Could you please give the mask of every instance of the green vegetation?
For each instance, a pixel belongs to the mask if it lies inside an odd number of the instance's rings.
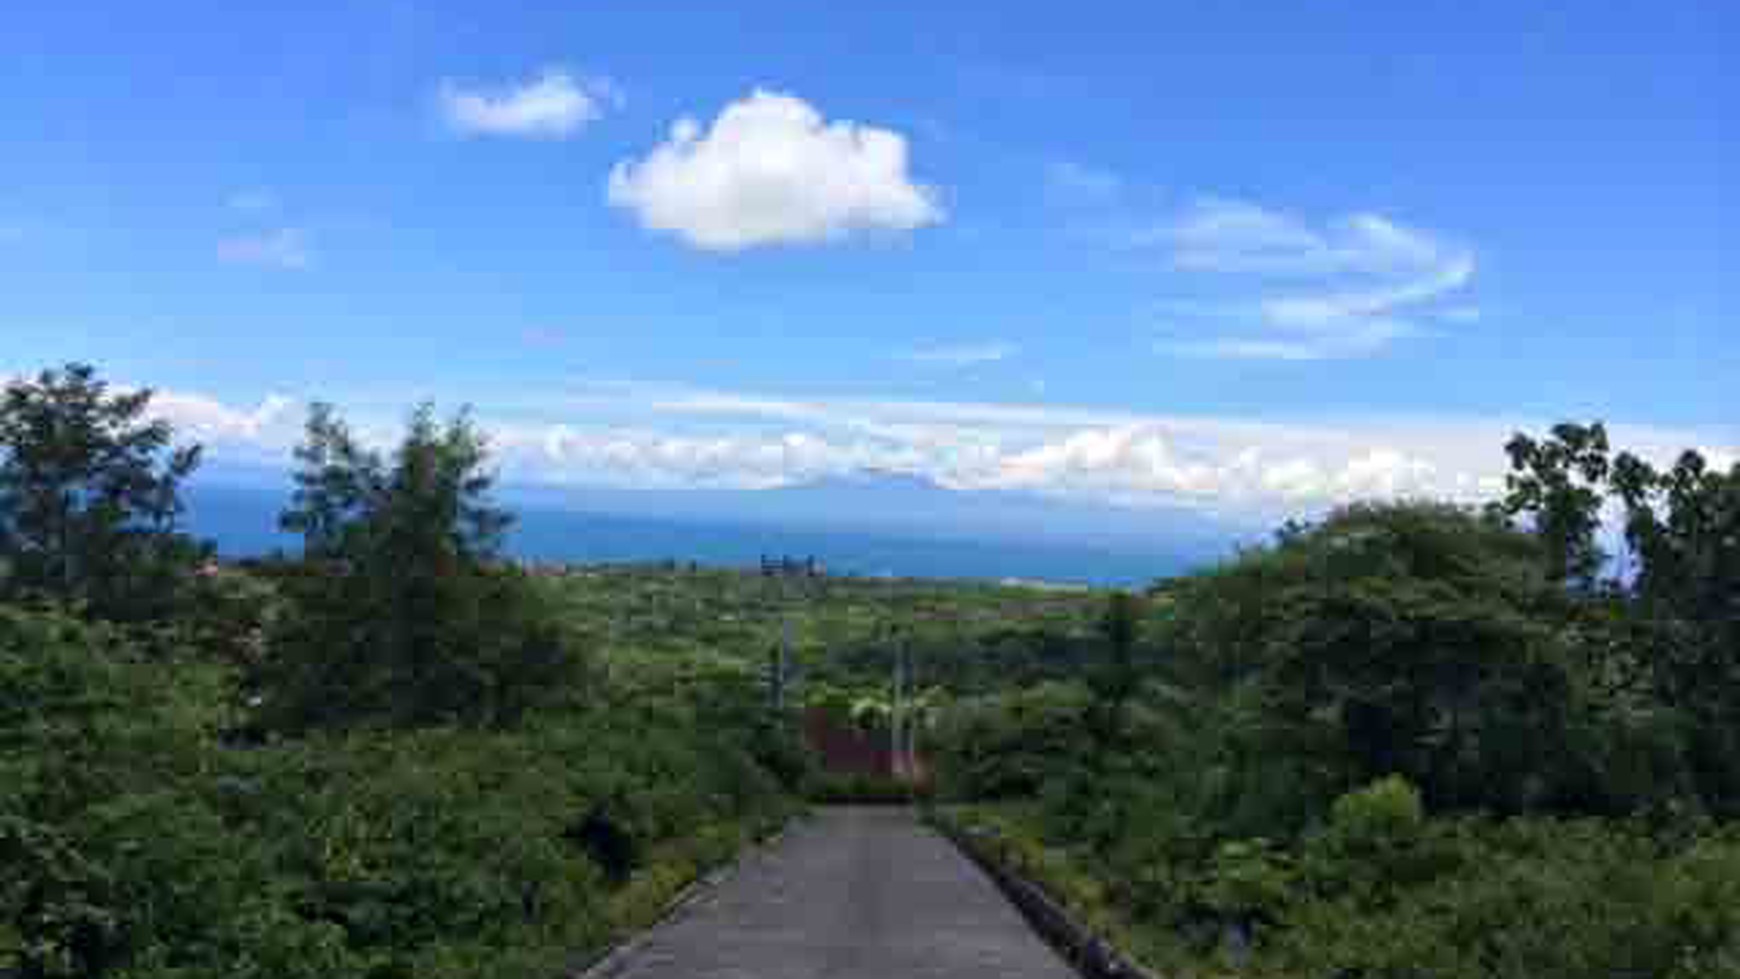
[[[0,415],[4,576],[0,587],[0,974],[91,979],[554,976],[566,962],[654,919],[679,889],[791,815],[805,762],[789,736],[767,724],[754,684],[653,682],[637,671],[602,672],[538,586],[493,562],[493,540],[506,518],[488,505],[482,441],[462,418],[441,429],[420,411],[390,464],[357,448],[329,410],[315,411],[289,524],[308,535],[307,559],[249,570],[205,565],[173,528],[176,482],[197,454],[177,451],[164,477],[150,477],[149,459],[171,441],[167,426],[137,427],[149,395],[109,396],[86,369],[13,384]],[[65,441],[43,448],[41,432]]]
[[[64,603],[78,603],[95,617],[134,621],[167,613],[201,548],[177,530],[180,483],[199,466],[198,448],[171,449],[171,427],[145,417],[152,392],[112,393],[88,366],[73,365],[62,371],[44,371],[35,381],[8,384],[0,401],[0,583],[9,595],[38,594]]]
[[[581,664],[565,631],[519,574],[496,567],[500,542],[512,516],[490,504],[485,442],[463,415],[439,429],[427,407],[418,410],[390,463],[359,446],[328,405],[315,405],[298,458],[297,489],[282,526],[304,534],[304,561],[280,580],[296,614],[279,618],[254,679],[263,693],[262,725],[284,731],[374,723],[401,726],[454,723],[506,726],[575,682]]]
[[[198,662],[150,660],[114,632],[55,613],[12,610],[0,620],[0,778],[11,788],[0,803],[0,908],[24,941],[20,964],[26,976],[320,976],[552,976],[567,958],[647,921],[700,869],[728,858],[747,837],[769,831],[791,808],[778,780],[754,761],[744,737],[712,729],[694,703],[616,692],[605,703],[574,703],[497,732],[441,726],[324,733],[242,749],[224,740],[237,718],[225,698],[235,679],[229,670]]]
[[[1511,497],[1487,514],[1423,502],[1350,506],[1218,568],[1156,588],[1147,598],[1135,695],[1119,683],[1064,682],[982,698],[953,713],[941,736],[944,791],[969,804],[944,815],[1000,840],[1011,858],[1159,967],[1283,976],[1500,977],[1713,976],[1740,970],[1740,852],[1733,744],[1740,708],[1740,648],[1732,639],[1740,587],[1740,472],[1712,473],[1692,454],[1664,474],[1625,454],[1610,462],[1600,427],[1562,426],[1546,444],[1517,439]],[[1623,509],[1635,575],[1606,579],[1593,517],[1607,498]]]
[[[1514,439],[1509,497],[1486,513],[1426,502],[1351,505],[1212,569],[1132,595],[937,582],[820,578],[794,582],[682,565],[522,571],[499,555],[510,516],[492,504],[486,441],[463,414],[444,423],[420,408],[392,453],[365,448],[329,407],[313,409],[283,527],[304,536],[302,557],[219,566],[178,528],[179,485],[199,459],[149,414],[150,392],[113,393],[76,365],[8,386],[0,411],[0,975],[105,979],[553,977],[567,963],[652,920],[684,885],[799,811],[799,800],[900,801],[912,793],[880,779],[821,774],[795,734],[797,709],[892,738],[894,663],[911,663],[899,722],[938,780],[939,810],[992,858],[1012,863],[1142,959],[1178,974],[1407,979],[1728,975],[1740,969],[1740,470],[1718,474],[1690,453],[1665,472],[1610,449],[1600,426],[1560,426],[1546,440]],[[793,642],[787,712],[772,710],[770,669],[784,630]],[[1618,513],[1626,548],[1617,561],[1598,548],[1602,513]]]

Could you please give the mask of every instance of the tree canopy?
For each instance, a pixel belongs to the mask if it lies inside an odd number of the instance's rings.
[[[388,456],[362,446],[332,407],[316,404],[309,415],[305,442],[297,451],[296,491],[281,526],[303,533],[307,563],[289,582],[295,611],[279,624],[259,676],[272,724],[290,729],[363,724],[503,723],[557,692],[575,675],[576,660],[564,631],[519,574],[495,563],[510,517],[489,499],[493,483],[485,440],[464,412],[441,425],[427,405],[415,411],[401,444]]]
[[[208,551],[179,530],[182,484],[198,467],[202,453],[198,445],[175,446],[173,426],[150,413],[152,390],[115,391],[88,365],[73,364],[9,383],[0,397],[0,565],[0,591],[15,596],[28,593],[86,606],[98,617],[136,621],[167,613],[192,567]]]

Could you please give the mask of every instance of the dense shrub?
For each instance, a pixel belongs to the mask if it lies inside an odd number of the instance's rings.
[[[267,634],[267,651],[249,676],[263,698],[262,724],[284,732],[376,725],[408,727],[457,723],[484,726],[511,725],[532,708],[575,695],[584,670],[574,639],[517,571],[477,570],[442,576],[411,576],[389,583],[332,568],[311,568],[293,579],[287,593],[291,604]]]
[[[1005,852],[1165,970],[1227,969],[1250,975],[1425,979],[1723,975],[1736,969],[1736,837],[1716,821],[1730,810],[1727,777],[1724,668],[1706,650],[1725,625],[1698,624],[1709,602],[1683,608],[1648,591],[1592,579],[1586,541],[1546,546],[1541,531],[1452,506],[1407,503],[1351,506],[1216,568],[1155,590],[1145,628],[1161,653],[1128,690],[1117,739],[1081,736],[1104,716],[1105,685],[1015,691],[971,700],[944,724],[940,771],[946,796],[1006,806],[994,830],[1014,841]],[[1720,565],[1721,548],[1682,526],[1677,550]],[[1689,655],[1703,666],[1698,690],[1671,683]],[[1710,508],[1725,483],[1703,483]]]
[[[1058,764],[1083,757],[1089,741],[1086,720],[1093,697],[1084,685],[1049,682],[999,697],[964,701],[950,713],[939,736],[941,778],[951,792],[962,798],[983,799],[1023,798],[1035,795],[1051,780],[1058,777]]]
[[[1509,979],[1550,975],[1576,979],[1606,979],[1613,976],[1701,977],[1731,974],[1740,957],[1740,840],[1713,834],[1684,847],[1622,825],[1604,822],[1521,819],[1500,823],[1471,820],[1433,821],[1417,844],[1430,856],[1414,860],[1413,875],[1374,869],[1315,840],[1300,885],[1311,898],[1294,901],[1285,927],[1265,951],[1266,974],[1296,975],[1301,968],[1353,975]]]
[[[1731,831],[1664,835],[1635,826],[1603,820],[1415,818],[1403,787],[1380,785],[1344,798],[1337,820],[1302,841],[1226,840],[1205,853],[1142,851],[1134,846],[1103,862],[1086,848],[1044,832],[1036,811],[1018,806],[945,810],[941,816],[964,832],[974,849],[1040,884],[1086,923],[1164,972],[1246,975],[1293,979],[1300,976],[1385,977],[1389,979],[1609,979],[1617,975],[1696,979],[1734,974],[1740,951],[1740,838]]]
[[[442,727],[327,733],[245,749],[224,746],[236,709],[226,669],[195,660],[143,658],[117,633],[58,613],[0,607],[0,807],[0,974],[13,967],[32,979],[195,979],[332,977],[458,979],[482,975],[547,979],[577,952],[597,946],[621,928],[643,925],[669,895],[791,811],[778,779],[748,754],[752,733],[706,729],[687,700],[526,716],[509,731]],[[608,819],[634,855],[614,882],[580,831],[591,813]]]

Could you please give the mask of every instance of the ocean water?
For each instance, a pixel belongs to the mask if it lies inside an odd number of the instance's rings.
[[[516,508],[517,523],[506,544],[510,556],[540,562],[605,563],[673,560],[725,567],[753,567],[763,555],[814,556],[835,573],[908,577],[998,580],[1007,578],[1108,585],[1132,585],[1178,574],[1214,560],[1215,554],[1181,548],[1175,552],[1125,551],[1003,539],[972,540],[856,531],[846,528],[760,525],[723,520],[669,519],[579,512],[552,508]],[[206,486],[189,491],[187,525],[194,534],[211,539],[225,557],[246,557],[299,549],[299,538],[276,531],[276,519],[286,500],[286,492]]]

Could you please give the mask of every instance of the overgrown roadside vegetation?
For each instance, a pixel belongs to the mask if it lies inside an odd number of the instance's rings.
[[[767,724],[753,685],[655,683],[634,670],[601,671],[585,636],[526,577],[495,560],[505,514],[491,507],[483,441],[462,416],[443,426],[421,410],[392,456],[363,450],[329,409],[315,410],[286,526],[306,535],[306,558],[247,569],[217,566],[177,529],[177,484],[197,465],[197,452],[171,448],[173,432],[148,418],[149,393],[113,394],[86,368],[12,384],[0,413],[0,911],[0,973],[35,978],[553,977],[576,956],[650,922],[681,887],[793,813],[804,761],[789,737]]]
[[[1693,453],[1662,474],[1625,454],[1611,459],[1600,427],[1562,426],[1546,441],[1516,440],[1510,498],[1488,513],[1426,503],[1351,506],[1312,526],[1288,526],[1273,545],[1148,594],[1136,656],[1103,660],[1090,682],[1060,682],[984,696],[951,713],[940,738],[945,817],[994,839],[1005,856],[1163,973],[1189,975],[1416,977],[1704,977],[1740,974],[1740,803],[1732,745],[1740,703],[1740,472],[1711,473]],[[1596,546],[1599,508],[1610,501],[1624,513],[1628,550],[1623,577]]]

